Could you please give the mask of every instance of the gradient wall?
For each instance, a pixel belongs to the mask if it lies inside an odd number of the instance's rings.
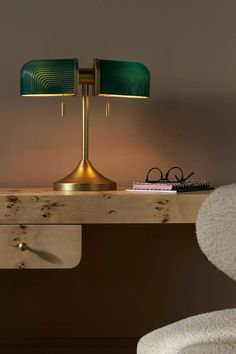
[[[188,173],[194,170],[196,178],[207,179],[218,185],[235,182],[236,174],[234,155],[236,148],[235,130],[236,126],[236,50],[235,41],[236,35],[235,0],[206,0],[141,0],[132,1],[88,0],[41,0],[1,1],[0,24],[1,54],[0,59],[1,84],[0,89],[0,163],[0,187],[15,187],[48,186],[71,171],[80,159],[81,149],[81,108],[80,97],[66,99],[66,119],[60,119],[60,106],[58,98],[25,98],[19,96],[19,70],[28,59],[79,57],[80,67],[90,67],[95,57],[121,60],[125,59],[144,62],[151,70],[151,100],[137,100],[111,99],[111,118],[105,118],[105,103],[103,98],[92,97],[90,115],[90,159],[100,172],[118,182],[119,186],[128,186],[134,181],[144,180],[147,169],[156,165],[165,170],[174,165],[179,165]]]

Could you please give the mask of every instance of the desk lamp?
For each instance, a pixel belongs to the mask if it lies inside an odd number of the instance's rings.
[[[149,98],[150,75],[147,67],[140,63],[135,62],[95,59],[93,68],[79,68],[78,59],[52,59],[48,60],[33,60],[26,63],[21,70],[21,96],[62,96],[62,101],[61,105],[62,117],[64,114],[64,107],[63,98],[66,96],[74,96],[78,94],[79,85],[82,85],[82,121],[83,125],[82,144],[82,158],[78,165],[69,175],[54,183],[54,190],[61,191],[91,191],[112,190],[116,190],[116,183],[100,174],[93,166],[89,160],[88,147],[88,126],[89,104],[89,85],[93,86],[93,94],[96,96],[104,96],[106,99],[106,115],[109,115],[110,107],[108,99],[112,97]]]

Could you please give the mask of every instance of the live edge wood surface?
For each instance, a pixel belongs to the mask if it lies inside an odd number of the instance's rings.
[[[146,224],[167,223],[195,223],[199,208],[210,192],[205,191],[171,194],[163,193],[129,192],[123,190],[103,192],[59,192],[48,189],[0,189],[0,223],[5,225],[10,224],[137,224],[142,223]]]

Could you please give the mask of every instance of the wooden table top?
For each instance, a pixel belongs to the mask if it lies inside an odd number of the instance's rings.
[[[142,223],[195,223],[197,214],[200,206],[210,193],[212,191],[203,191],[179,193],[174,194],[164,193],[128,192],[123,189],[115,191],[91,192],[60,192],[47,188],[28,188],[24,189],[0,189],[0,224],[95,224],[100,223],[104,224],[131,223],[137,224]]]

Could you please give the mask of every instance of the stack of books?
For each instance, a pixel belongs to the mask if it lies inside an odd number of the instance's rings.
[[[215,188],[210,186],[210,182],[204,181],[198,181],[190,180],[192,181],[187,181],[182,183],[178,182],[174,183],[149,183],[143,182],[145,183],[135,182],[133,184],[133,188],[131,189],[126,190],[128,191],[134,191],[161,192],[169,193],[184,192],[194,191],[205,190],[213,189]]]

